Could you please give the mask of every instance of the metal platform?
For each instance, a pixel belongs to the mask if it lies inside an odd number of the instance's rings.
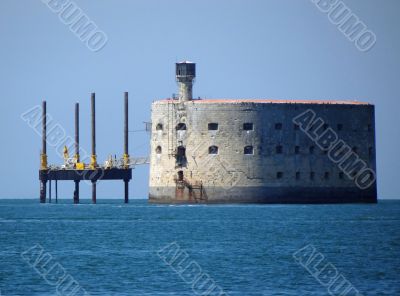
[[[95,94],[91,93],[91,139],[92,151],[89,164],[81,162],[79,152],[79,103],[75,104],[75,156],[70,159],[67,147],[65,147],[64,158],[64,166],[47,165],[47,145],[46,100],[42,104],[42,139],[41,162],[39,173],[40,187],[40,202],[45,204],[47,192],[47,183],[49,180],[49,202],[51,202],[51,182],[55,180],[56,190],[56,202],[58,199],[58,181],[74,181],[75,185],[75,189],[73,195],[73,203],[79,203],[79,182],[86,180],[91,181],[92,185],[92,202],[96,204],[96,185],[99,180],[122,180],[124,183],[124,200],[127,204],[129,200],[129,182],[132,178],[132,167],[137,163],[146,163],[147,158],[130,158],[128,151],[128,93],[124,92],[124,125],[123,129],[124,145],[124,153],[121,159],[117,161],[112,159],[106,161],[105,165],[100,165],[97,163],[96,148],[95,101]]]

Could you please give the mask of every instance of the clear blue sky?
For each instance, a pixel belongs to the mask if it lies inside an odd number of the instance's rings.
[[[150,105],[153,100],[170,96],[177,90],[174,78],[174,62],[184,59],[195,61],[198,65],[198,76],[194,91],[195,96],[210,97],[297,99],[346,99],[367,101],[376,104],[378,188],[380,198],[399,198],[400,138],[399,109],[400,33],[400,0],[345,0],[346,5],[377,35],[377,43],[369,52],[359,52],[310,0],[239,1],[235,0],[169,1],[98,0],[92,1],[74,0],[78,5],[108,36],[108,43],[101,51],[91,52],[41,0],[0,0],[0,93],[2,106],[0,120],[1,141],[0,150],[2,170],[0,181],[1,197],[24,198],[38,197],[39,186],[38,177],[40,138],[20,118],[21,113],[46,99],[49,113],[73,137],[73,110],[75,101],[81,102],[81,145],[90,152],[90,93],[95,90],[97,98],[97,154],[101,163],[111,152],[121,155],[123,142],[122,102],[124,91],[130,91],[130,130],[143,129],[142,122],[150,119]],[[143,166],[134,170],[130,196],[137,198],[147,198],[148,166]],[[98,184],[98,198],[123,197],[123,183],[115,180]],[[147,155],[149,147],[146,133],[131,134],[130,153],[136,155]],[[59,185],[60,197],[72,198],[73,182],[64,182]],[[90,197],[90,185],[81,184],[81,198]],[[54,150],[49,148],[49,162],[61,163]]]

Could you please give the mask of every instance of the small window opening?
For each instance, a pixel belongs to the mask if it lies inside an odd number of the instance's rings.
[[[243,126],[243,130],[248,131],[253,130],[254,126],[253,128],[253,123],[244,123]]]
[[[218,130],[218,123],[209,123],[208,126],[208,130]]]
[[[176,127],[176,130],[186,130],[186,124],[184,123],[178,123]]]
[[[208,148],[209,154],[218,154],[218,147],[216,146],[211,146]]]
[[[159,122],[156,126],[156,130],[163,130],[163,125],[160,123]]]
[[[282,154],[283,148],[281,145],[277,145],[279,146],[276,146],[276,153],[278,154]]]
[[[281,130],[282,128],[282,123],[276,123],[275,126],[276,131],[277,130]]]
[[[244,154],[247,155],[252,155],[254,151],[253,148],[253,146],[245,146],[244,149]]]

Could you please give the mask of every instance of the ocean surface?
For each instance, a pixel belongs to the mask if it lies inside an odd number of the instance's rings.
[[[346,280],[350,295],[356,295],[356,291],[363,295],[400,295],[400,201],[384,201],[371,205],[151,205],[145,200],[133,200],[126,206],[119,200],[99,200],[96,206],[84,200],[82,204],[74,205],[64,199],[58,204],[39,204],[37,200],[0,200],[0,295],[71,295],[74,288],[78,295],[110,295],[202,295],[310,295],[328,295],[341,280]]]

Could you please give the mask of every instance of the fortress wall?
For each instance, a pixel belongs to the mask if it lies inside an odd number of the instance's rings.
[[[295,129],[291,119],[310,108],[336,131],[340,138],[351,146],[357,146],[357,153],[375,171],[374,107],[370,105],[336,104],[327,104],[239,103],[213,103],[194,100],[182,103],[159,101],[153,103],[152,108],[151,162],[150,169],[150,201],[159,202],[184,202],[190,200],[187,187],[182,194],[176,195],[176,184],[177,172],[181,170],[185,179],[190,184],[202,183],[207,202],[319,202],[372,201],[376,200],[376,183],[367,190],[359,190],[353,181],[346,177],[339,179],[340,169],[306,135],[303,131]],[[181,168],[177,167],[174,151],[179,144],[186,148],[186,164]],[[243,155],[244,146],[253,146],[254,155]],[[253,123],[254,131],[244,131],[242,125],[246,122]],[[186,123],[187,131],[175,131],[177,123]],[[208,148],[214,145],[218,147],[218,154],[212,156],[208,152]],[[213,131],[208,130],[208,123],[218,123],[218,130]],[[158,122],[163,125],[163,130],[156,130]],[[161,154],[155,153],[158,146],[162,148]],[[282,146],[282,153],[277,153],[278,145]],[[310,146],[315,146],[314,153],[310,154]],[[299,146],[299,153],[295,153],[295,146]],[[276,124],[282,124],[281,129],[276,129]],[[310,172],[314,172],[314,179],[310,178]],[[338,124],[342,124],[342,130],[338,130]],[[329,178],[325,178],[325,173],[329,173]],[[296,171],[301,174],[296,178]]]

